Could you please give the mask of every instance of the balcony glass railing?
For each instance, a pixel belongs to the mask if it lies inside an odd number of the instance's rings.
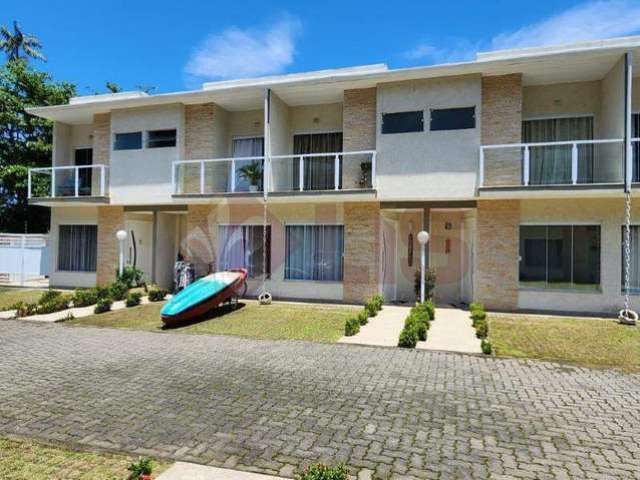
[[[28,173],[28,198],[68,198],[91,197],[103,197],[107,196],[108,175],[109,169],[107,165],[84,165],[80,166],[61,166],[30,169]]]

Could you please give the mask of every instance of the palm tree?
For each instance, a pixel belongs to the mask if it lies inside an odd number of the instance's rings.
[[[46,61],[46,57],[40,51],[42,46],[38,38],[33,35],[24,33],[21,29],[18,23],[14,20],[13,25],[13,33],[5,26],[0,26],[0,50],[4,50],[10,62],[22,58],[22,51],[25,57],[29,57]]]

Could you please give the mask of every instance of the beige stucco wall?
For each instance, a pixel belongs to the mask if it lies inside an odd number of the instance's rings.
[[[578,82],[547,85],[523,86],[523,97],[522,116],[523,120],[530,119],[553,117],[564,117],[588,115],[594,115],[595,128],[597,132],[602,90],[600,81],[591,81],[587,82]]]
[[[292,152],[294,134],[311,133],[342,132],[343,110],[342,103],[333,103],[331,104],[325,104],[298,106],[289,107],[290,117],[290,127],[291,131],[290,140],[290,147]]]
[[[623,56],[614,66],[603,79],[601,83],[602,91],[601,121],[598,130],[600,138],[612,139],[619,138],[624,138],[625,116],[625,62]],[[600,160],[596,166],[597,173],[601,181],[618,182],[622,181],[623,175],[623,145],[622,143],[597,146]]]
[[[382,84],[377,87],[377,132],[376,145],[378,153],[377,171],[379,196],[382,200],[435,199],[461,199],[472,198],[475,194],[482,113],[481,76],[463,76]],[[476,107],[476,129],[429,132],[430,108]],[[394,134],[381,134],[381,123],[382,113],[424,110],[425,128],[422,132]]]

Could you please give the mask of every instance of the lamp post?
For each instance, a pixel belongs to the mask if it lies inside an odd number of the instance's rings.
[[[117,230],[116,237],[119,242],[119,264],[118,268],[119,276],[122,276],[124,268],[124,251],[125,241],[127,238],[127,232],[124,230]]]
[[[429,232],[422,230],[417,235],[417,239],[420,245],[421,251],[421,264],[420,277],[421,275],[420,284],[420,299],[421,303],[425,301],[425,281],[426,259],[426,245],[429,239]]]

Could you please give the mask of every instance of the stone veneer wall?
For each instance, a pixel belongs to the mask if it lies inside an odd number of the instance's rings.
[[[522,79],[521,74],[510,74],[510,75],[482,77],[482,106],[481,141],[482,145],[517,143],[521,143],[522,133]],[[521,155],[519,148],[485,150],[484,186],[512,185],[520,185],[522,176]]]
[[[520,200],[478,200],[477,204],[476,245],[474,284],[474,300],[485,304],[486,308],[500,310],[515,310],[518,306],[519,242]]]
[[[111,137],[111,122],[110,113],[105,114],[98,114],[94,115],[93,126],[93,163],[96,164],[110,165]]]
[[[97,272],[96,281],[98,285],[103,285],[114,281],[116,277],[116,271],[118,267],[119,248],[116,236],[117,231],[124,228],[124,208],[121,206],[99,206],[98,210],[97,253]]]
[[[344,262],[343,291],[344,301],[358,303],[379,291],[380,251],[380,203],[368,202],[370,203],[344,203]]]
[[[377,89],[373,88],[349,90],[344,91],[343,116],[343,151],[375,150],[376,146],[376,95]],[[369,156],[358,157],[354,156],[347,156],[344,161],[343,170],[343,188],[357,188],[361,175],[360,163],[369,160]]]
[[[210,265],[216,262],[217,222],[217,210],[215,205],[191,204],[188,205],[187,220],[186,247],[186,256],[194,265],[196,276],[206,275],[209,271]]]

